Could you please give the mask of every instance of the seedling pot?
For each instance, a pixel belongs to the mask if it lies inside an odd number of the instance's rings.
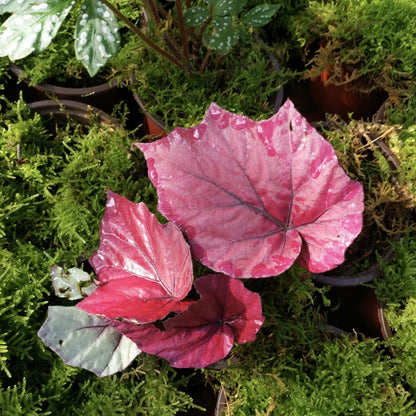
[[[379,261],[374,262],[362,271],[355,273],[349,273],[347,270],[344,274],[336,270],[320,274],[314,274],[314,279],[321,284],[337,287],[347,287],[358,286],[371,281],[380,275],[380,265]],[[380,140],[375,142],[390,164],[390,169],[392,173],[400,168],[400,164],[396,156],[386,144]],[[379,253],[382,262],[390,260],[394,257],[394,251],[389,247],[385,252]],[[366,246],[367,242],[363,237],[360,241],[360,235],[354,244],[362,246]],[[397,241],[401,236],[400,234],[396,234],[393,239]],[[354,259],[350,259],[346,261],[354,262]],[[364,223],[363,227],[365,230],[366,224]],[[348,266],[345,262],[342,266]]]
[[[333,84],[328,82],[332,75],[332,71],[330,65],[316,77],[311,79],[309,86],[311,97],[313,101],[322,112],[332,114],[336,114],[348,121],[349,113],[353,113],[353,117],[357,119],[366,119],[371,117],[377,110],[386,98],[386,94],[382,91],[378,90],[374,90],[368,93],[362,92],[365,82],[361,80],[352,81],[348,82],[346,78],[344,83],[340,85]],[[347,74],[352,71],[345,70]]]
[[[44,83],[36,84],[32,87],[40,100],[50,99],[57,98],[55,99],[77,101],[94,106],[103,110],[106,112],[111,113],[114,105],[124,99],[124,93],[123,89],[118,87],[117,81],[111,81],[95,86],[83,88],[78,88],[64,87],[48,83]],[[23,77],[21,68],[14,64],[10,64],[10,69],[13,75],[24,82],[28,85],[30,84],[30,79]]]
[[[167,126],[161,118],[149,112],[148,109],[147,102],[134,91],[133,96],[144,116],[144,133],[153,136],[165,137],[167,134]],[[269,98],[273,104],[273,112],[276,113],[283,103],[284,97],[284,89],[282,86],[274,97]],[[280,73],[281,69],[279,64],[276,58],[272,52],[268,50],[267,54],[271,65],[274,70]],[[265,46],[264,41],[256,35],[253,35],[255,41],[261,45]],[[133,84],[136,82],[133,78],[129,81]]]
[[[42,100],[27,104],[28,107],[42,116],[47,116],[51,114],[65,120],[69,117],[73,118],[85,125],[91,124],[91,117],[97,117],[100,123],[115,128],[120,127],[119,122],[103,111],[90,105],[70,100],[63,100],[59,101],[53,100]]]
[[[165,123],[161,119],[156,116],[151,114],[147,109],[145,101],[141,98],[139,96],[135,91],[133,94],[134,99],[139,107],[144,116],[144,133],[151,136],[155,136],[164,137],[167,135]]]
[[[372,337],[384,337],[384,331],[386,331],[386,324],[383,318],[383,314],[382,305],[376,296],[373,289],[364,286],[346,287],[347,288],[334,287],[326,294],[331,300],[331,306],[337,306],[334,310],[328,312],[328,320],[331,324],[348,332],[354,331]]]

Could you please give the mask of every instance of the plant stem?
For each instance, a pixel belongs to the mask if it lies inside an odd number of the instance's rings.
[[[152,41],[145,35],[127,18],[117,9],[111,4],[106,0],[99,0],[106,6],[131,30],[141,39],[149,46],[158,53],[183,70],[188,72],[187,68],[177,59],[171,55]]]
[[[162,29],[162,33],[161,36],[171,56],[175,58],[185,66],[183,67],[189,67],[188,63],[190,59],[184,59],[184,55],[181,54],[181,47],[176,41],[171,34],[161,28],[163,24],[159,14],[161,9],[164,9],[154,0],[143,0],[145,8],[149,12],[155,23],[158,30]],[[176,21],[177,25],[180,24]]]
[[[183,51],[185,62],[189,63],[189,51],[187,39],[187,32],[184,21],[183,17],[182,8],[182,4],[181,0],[177,0],[175,1],[177,12],[178,22],[180,33]]]

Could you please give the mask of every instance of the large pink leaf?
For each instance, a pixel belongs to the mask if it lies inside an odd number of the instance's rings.
[[[343,262],[345,251],[362,229],[363,191],[361,184],[350,179],[339,165],[334,149],[301,115],[288,100],[276,115],[267,120],[256,122],[242,115],[232,114],[212,102],[203,121],[194,128],[176,128],[167,137],[152,143],[136,144],[144,153],[148,163],[149,175],[158,192],[160,212],[180,227],[186,236],[196,259],[212,269],[237,277],[264,277],[281,273],[290,267],[295,261],[312,272],[324,272]]]
[[[93,293],[76,305],[88,313],[102,315],[111,318],[123,317],[141,322],[149,322],[163,318],[172,311],[181,312],[187,308],[189,303],[182,300],[188,293],[192,286],[193,276],[190,249],[178,228],[172,223],[161,225],[143,203],[135,204],[109,190],[106,210],[100,227],[100,248],[90,259],[101,284]]]
[[[180,368],[187,367],[204,367],[226,357],[233,346],[234,342],[245,343],[254,340],[257,333],[264,321],[261,309],[261,301],[259,295],[246,289],[240,280],[222,275],[209,275],[197,279],[193,285],[201,295],[201,299],[192,304],[187,311],[182,314],[167,320],[165,324],[166,331],[162,331],[152,325],[139,326],[129,323],[113,323],[119,331],[134,341],[142,351],[162,357],[168,360],[171,366]]]

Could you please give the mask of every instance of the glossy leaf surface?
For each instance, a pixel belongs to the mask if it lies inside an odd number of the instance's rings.
[[[12,60],[16,60],[24,58],[32,53],[39,53],[46,49],[56,35],[62,23],[68,14],[75,2],[72,0],[43,0],[45,1],[31,3],[25,2],[4,22],[0,29],[0,56],[7,56]]]
[[[74,307],[51,306],[48,310],[48,318],[39,330],[38,334],[42,341],[61,357],[64,362],[69,365],[86,369],[101,377],[110,375],[125,369],[140,352],[136,344],[118,331],[106,321]]]
[[[90,295],[97,287],[95,283],[91,281],[89,274],[78,268],[70,268],[66,273],[62,268],[55,265],[52,268],[51,273],[52,283],[55,291],[55,295],[59,297],[66,298],[70,300],[78,300]]]
[[[245,343],[254,340],[257,333],[264,321],[261,308],[261,301],[259,295],[246,289],[240,280],[222,275],[209,275],[197,279],[193,285],[202,297],[192,305],[182,314],[167,320],[165,324],[166,331],[162,331],[151,324],[142,327],[132,324],[123,323],[123,327],[117,328],[135,342],[142,351],[162,357],[168,360],[171,366],[180,368],[187,367],[202,368],[226,357],[233,346],[234,342]]]
[[[75,34],[75,47],[76,57],[82,62],[89,72],[90,76],[94,76],[106,63],[109,58],[116,56],[119,50],[120,43],[120,39],[118,22],[112,11],[98,0],[86,0],[83,5],[77,22]]]
[[[157,189],[159,200],[158,210],[167,218],[179,226],[189,241],[194,257],[203,264],[217,271],[236,277],[265,277],[282,273],[296,261],[311,272],[323,272],[331,269],[343,262],[346,249],[361,231],[364,195],[362,185],[350,179],[339,165],[334,149],[307,121],[288,100],[274,116],[267,120],[256,122],[242,115],[233,114],[212,103],[203,121],[193,128],[176,128],[167,137],[152,143],[136,144],[144,153],[147,160],[150,178]]]
[[[13,13],[19,10],[22,10],[28,2],[25,2],[25,3],[21,0],[2,0],[0,3],[0,14],[7,13]]]
[[[193,278],[192,264],[190,250],[179,229],[172,223],[162,225],[143,203],[135,204],[109,190],[106,209],[100,228],[100,248],[91,258],[90,263],[94,268],[101,285],[87,298],[76,305],[89,313],[104,315],[109,318],[123,317],[141,322],[150,322],[164,318],[170,311],[181,312],[187,308],[189,303],[182,300],[191,289]]]

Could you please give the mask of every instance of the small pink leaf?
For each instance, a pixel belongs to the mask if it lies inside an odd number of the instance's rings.
[[[149,322],[164,318],[170,311],[181,312],[187,308],[189,303],[182,301],[192,287],[193,276],[190,249],[178,228],[173,223],[161,225],[154,215],[150,213],[144,204],[134,204],[123,197],[109,191],[106,209],[100,228],[100,247],[90,260],[101,283],[91,295],[76,305],[88,313],[102,315],[111,318],[123,317],[141,322]]]
[[[295,261],[312,272],[323,272],[331,269],[343,262],[345,251],[362,229],[363,185],[350,179],[339,165],[334,149],[300,114],[288,100],[276,115],[267,120],[256,122],[244,116],[230,113],[212,102],[203,121],[194,128],[176,128],[167,137],[152,143],[136,144],[144,153],[148,163],[149,175],[158,192],[160,213],[179,226],[189,241],[194,257],[208,267],[235,277],[264,277],[279,274],[289,268]]]
[[[165,324],[166,331],[162,331],[151,325],[138,326],[130,323],[119,324],[115,323],[117,330],[133,340],[142,351],[162,357],[168,360],[171,366],[180,368],[187,367],[202,368],[226,357],[233,346],[234,342],[245,343],[255,339],[256,334],[264,322],[264,318],[261,311],[261,301],[259,295],[246,289],[240,280],[223,275],[209,275],[197,279],[193,285],[201,295],[201,299],[192,304],[187,311],[182,314],[167,320]]]

